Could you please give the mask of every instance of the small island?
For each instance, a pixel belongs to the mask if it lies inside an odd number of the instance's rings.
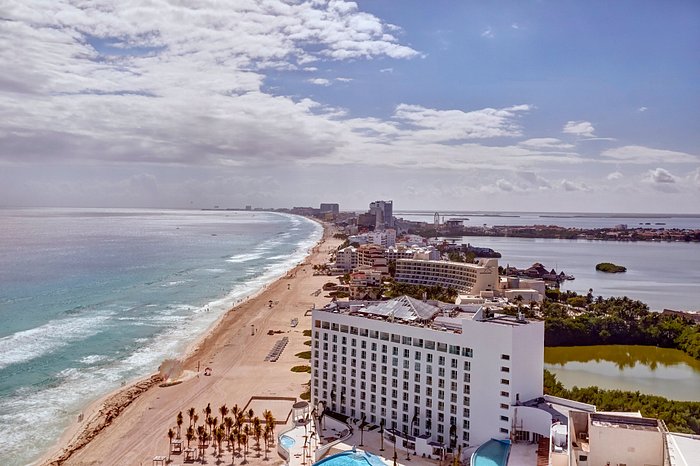
[[[604,263],[598,263],[596,266],[596,270],[599,271],[609,273],[619,273],[626,272],[626,267],[618,265],[611,263],[606,262]]]

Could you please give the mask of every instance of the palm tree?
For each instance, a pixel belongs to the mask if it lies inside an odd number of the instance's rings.
[[[247,413],[248,418],[248,422],[251,423],[252,423],[254,415],[254,412],[252,408],[250,408]]]
[[[192,417],[193,421],[193,426],[195,426],[196,428],[197,423],[199,419],[199,418],[198,414],[194,413]]]
[[[221,443],[225,435],[222,427],[220,426],[215,432],[215,438],[216,442],[218,445],[218,457],[221,457]]]
[[[191,440],[193,440],[195,436],[194,430],[192,426],[189,426],[186,432],[187,446],[189,449]]]
[[[262,434],[262,424],[259,418],[255,417],[253,421],[253,434],[256,440],[256,448],[259,452],[260,450],[260,438]]]
[[[218,422],[218,417],[212,417],[210,423],[211,421],[211,427],[210,431],[212,434],[213,436],[213,431],[216,430]]]
[[[196,411],[194,407],[192,407],[188,409],[187,413],[189,417],[190,421],[190,426],[194,425],[193,424],[193,419],[196,414],[195,413]],[[196,421],[195,422],[196,424]]]
[[[176,420],[177,426],[177,439],[180,439],[181,437],[181,426],[183,423],[183,415],[181,411],[180,411],[177,416]]]
[[[238,441],[240,446],[240,444],[245,442],[247,445],[247,437],[245,433],[239,433]],[[243,458],[244,458],[242,463],[246,463],[246,451],[244,448],[243,453]]]
[[[224,418],[225,418],[229,411],[229,408],[225,405],[227,404],[224,404],[219,407],[219,412],[221,413],[221,417],[222,421],[222,423]]]
[[[223,419],[223,424],[225,425],[226,431],[226,437],[228,437],[231,431],[231,429],[233,425],[233,418],[229,416],[227,416],[227,417]]]
[[[236,436],[232,431],[230,434],[229,432],[228,439],[229,445],[234,444],[234,448],[230,449],[232,450],[232,464],[236,463],[235,462],[235,442]]]
[[[275,419],[271,411],[267,410],[263,413],[266,422],[266,426],[270,428],[270,440],[273,444],[275,443],[275,439],[274,435],[275,431]]]
[[[265,460],[267,460],[268,459],[267,454],[269,450],[269,442],[271,438],[272,434],[272,430],[270,425],[266,424],[263,435],[265,446]]]
[[[251,430],[249,425],[247,424],[246,424],[243,429],[243,431],[245,439],[245,451],[247,454],[248,449],[249,435],[250,437]]]
[[[167,435],[169,439],[168,456],[168,463],[170,460],[170,456],[172,448],[172,441],[175,436],[175,433],[172,428],[169,428]]]

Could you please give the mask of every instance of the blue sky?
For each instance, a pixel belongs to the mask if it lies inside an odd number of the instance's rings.
[[[66,0],[46,3],[9,1],[0,30],[6,44],[0,51],[0,65],[9,72],[0,78],[0,204],[178,207],[315,205],[321,202],[340,202],[342,208],[360,208],[376,198],[391,198],[399,209],[430,209],[700,212],[700,3],[691,1],[514,1],[510,2],[338,1],[239,1],[228,4],[205,0],[182,7],[173,2],[106,1],[88,5]]]

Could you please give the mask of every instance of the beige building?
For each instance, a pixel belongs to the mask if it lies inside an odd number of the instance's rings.
[[[447,261],[408,259],[398,259],[396,263],[396,282],[418,285],[451,287],[464,294],[477,295],[481,292],[492,292],[498,288],[498,259],[480,259],[478,264]]]

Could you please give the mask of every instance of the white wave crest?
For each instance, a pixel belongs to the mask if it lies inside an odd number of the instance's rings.
[[[73,341],[84,339],[97,333],[103,328],[104,324],[110,317],[110,315],[98,315],[74,317],[51,321],[41,326],[9,335],[0,339],[0,369],[13,364],[22,363],[42,356],[68,344]]]

